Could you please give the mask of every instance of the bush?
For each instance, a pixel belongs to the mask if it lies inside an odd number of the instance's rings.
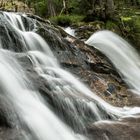
[[[51,19],[49,20],[55,24],[65,27],[65,26],[69,26],[75,23],[82,21],[83,17],[84,16],[70,15],[62,15],[58,16],[49,18]]]
[[[64,15],[60,16],[58,16],[53,18],[53,22],[58,25],[63,26],[70,26],[72,22],[70,18],[68,16]]]
[[[37,2],[35,5],[35,9],[36,13],[40,16],[45,17],[47,12],[47,5],[46,7],[47,3],[45,3],[41,1],[42,2]]]

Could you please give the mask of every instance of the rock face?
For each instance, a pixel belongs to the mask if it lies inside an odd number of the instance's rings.
[[[21,12],[25,13],[23,12],[28,13],[34,13],[34,9],[28,7],[26,3],[25,1],[25,3],[21,1],[16,0],[12,1],[14,0],[11,1],[7,0],[0,0],[0,9],[3,10],[10,11]]]
[[[82,81],[100,96],[107,101],[112,104],[116,106],[120,106],[129,105],[132,103],[128,99],[132,97],[131,96],[129,92],[128,94],[127,87],[115,69],[106,57],[97,50],[95,48],[85,45],[84,42],[72,37],[67,34],[61,29],[45,24],[43,28],[39,27],[37,32],[44,38],[51,47],[51,49],[60,62],[61,66],[79,77],[81,81]]]
[[[38,17],[32,15],[28,15],[28,17],[22,17],[27,28],[33,29],[34,25],[34,20],[36,19],[37,26],[35,29],[36,32],[42,36],[51,47],[51,49],[58,60],[61,66],[65,69],[71,72],[75,75],[84,83],[94,91],[101,97],[108,102],[116,106],[134,105],[137,98],[133,98],[135,100],[132,100],[132,96],[128,91],[127,87],[115,69],[106,57],[93,47],[86,45],[81,41],[69,35],[63,31],[60,27],[56,27],[48,22]],[[52,109],[62,118],[65,116],[64,121],[79,133],[83,131],[75,129],[74,126],[76,121],[73,118],[73,114],[66,113],[65,103],[63,99],[59,95],[59,97],[54,96],[51,92],[50,88],[46,80],[41,77],[36,73],[34,69],[31,61],[26,53],[26,49],[22,46],[23,40],[21,36],[17,33],[15,29],[11,27],[9,23],[5,21],[3,17],[3,13],[0,13],[0,35],[2,42],[2,46],[6,49],[13,51],[15,56],[25,71],[27,76],[32,82],[34,86],[42,95],[46,101],[50,104]],[[90,117],[92,110],[87,110],[86,105],[82,104],[78,104],[74,98],[70,97],[77,106],[77,108],[81,108],[85,108],[84,116],[83,119],[85,124],[88,129],[87,136],[93,139],[110,139],[117,140],[117,135],[121,135],[119,138],[123,140],[123,136],[124,132],[117,130],[120,126],[122,130],[127,128],[128,125],[130,129],[128,132],[127,130],[128,134],[124,139],[127,140],[131,134],[129,134],[131,127],[139,128],[138,124],[132,122],[137,120],[133,117],[126,126],[121,124],[123,122],[125,123],[127,119],[116,121],[114,125],[106,123],[98,124],[94,123],[94,118]],[[8,113],[14,114],[10,107],[11,105],[2,99],[0,110],[0,137],[3,140],[11,140],[20,139],[24,138],[24,133],[18,131],[23,129],[15,126],[19,123],[14,124],[17,116],[11,118]],[[106,118],[111,119],[111,115],[106,112],[104,112]],[[78,117],[80,118],[82,113],[79,109]],[[137,129],[133,129],[132,132],[138,133]],[[58,108],[63,115],[59,114]],[[132,134],[132,139],[138,137],[139,135],[134,138]],[[61,101],[61,104],[56,103]],[[86,117],[89,117],[88,122]],[[139,102],[137,99],[137,105]],[[69,109],[72,110],[72,108]]]
[[[99,140],[109,140],[107,139],[116,140],[128,140],[126,139],[133,140],[139,140],[140,135],[139,133],[140,123],[139,125],[140,119],[139,121],[139,116],[135,117],[137,118],[127,118],[123,119],[118,122],[112,121],[114,122],[110,122],[106,121],[93,124],[90,127],[89,125],[89,130],[88,132],[90,133],[89,137],[94,140],[94,139]]]

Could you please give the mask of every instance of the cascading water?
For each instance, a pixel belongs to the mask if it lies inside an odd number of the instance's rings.
[[[11,24],[17,28],[18,28],[23,31],[27,31],[26,30],[24,26],[20,15],[16,14],[13,13],[9,14],[6,12],[4,12],[4,15],[6,19],[10,21]]]
[[[84,86],[70,74],[60,68],[48,45],[47,44],[40,36],[33,32],[27,32],[19,30],[18,24],[15,22],[10,22],[13,21],[17,21],[19,24],[18,19],[16,15],[14,18],[13,13],[11,18],[10,15],[11,14],[6,13],[6,16],[10,17],[10,18],[7,19],[16,29],[23,38],[25,41],[26,47],[25,45],[26,50],[27,48],[29,49],[28,54],[32,61],[35,66],[36,71],[37,71],[40,76],[46,79],[46,80],[50,85],[52,92],[56,94],[56,96],[62,96],[62,98],[64,98],[64,104],[60,105],[60,111],[63,106],[63,105],[67,105],[74,113],[74,115],[70,114],[68,114],[73,116],[70,116],[75,118],[69,118],[74,122],[69,122],[73,124],[73,127],[78,127],[74,129],[77,129],[82,130],[85,128],[84,124],[87,120],[86,116],[83,113],[82,107],[83,108],[85,108],[85,112],[87,109],[90,110],[94,117],[90,119],[95,120],[107,119],[109,114],[105,111],[106,113],[102,113],[102,115],[94,103],[87,103],[90,101],[85,101],[84,96],[82,102],[82,103],[76,100],[75,99],[76,104],[80,104],[78,108],[81,108],[80,113],[76,113],[79,112],[76,108],[76,107],[72,101],[67,102],[68,98],[66,100],[64,96],[68,95],[73,97],[72,98],[76,97],[78,99],[81,93],[85,96],[83,91],[81,90],[81,86]],[[84,89],[87,90],[87,95],[86,100],[92,95],[89,94],[93,94],[86,88]],[[61,98],[59,97],[56,99],[62,100],[62,99],[58,99]],[[77,126],[74,126],[76,122]],[[94,107],[92,109],[91,105],[92,106]],[[10,19],[13,18],[15,19]],[[23,27],[23,22],[22,25]],[[49,75],[48,73],[49,70]]]
[[[1,59],[0,68],[0,73],[1,83],[3,90],[2,90],[9,100],[12,101],[15,106],[17,112],[20,117],[21,121],[25,121],[26,125],[31,129],[37,138],[42,140],[51,139],[56,139],[56,138],[60,140],[66,139],[68,138],[74,140],[76,139],[70,132],[62,122],[54,115],[50,109],[46,107],[41,98],[36,92],[32,90],[26,85],[28,80],[22,71],[22,68],[19,66],[17,61],[12,57],[10,52],[5,51],[1,50],[0,55]],[[6,56],[7,54],[8,58]],[[12,66],[11,64],[12,61]],[[23,77],[20,76],[22,75]]]
[[[54,114],[42,101],[42,100],[38,93],[29,89],[29,88],[26,84],[28,80],[24,75],[24,79],[20,76],[22,75],[23,77],[24,72],[21,73],[22,69],[16,61],[12,56],[10,58],[10,52],[6,53],[8,52],[1,50],[1,62],[2,64],[0,65],[1,69],[0,74],[1,72],[1,82],[3,89],[3,90],[8,98],[13,101],[17,112],[22,122],[23,120],[29,128],[30,129],[31,129],[35,135],[39,140],[43,140],[50,139],[48,140],[60,139],[62,140],[69,139],[73,140],[78,139],[83,139],[79,137],[81,136],[74,136],[69,128],[64,125]],[[53,56],[46,43],[44,48],[45,50],[48,48],[47,52],[45,51],[48,56],[45,57],[44,54],[34,51],[29,51],[30,56],[31,54],[38,57],[38,59],[43,60],[48,65],[53,63],[54,62],[49,62],[49,60],[52,61],[51,59],[46,59]],[[36,34],[32,33],[30,38],[32,43],[33,44],[28,45],[32,47],[35,45],[39,47],[44,45],[45,44],[41,45],[39,44],[44,43],[44,40]],[[6,13],[10,19],[9,21],[15,21],[20,19],[20,21],[22,20],[18,17],[17,19],[17,15],[14,16],[10,14]],[[16,23],[17,22],[12,22],[16,28],[18,27]],[[29,44],[29,40],[25,38],[25,42],[26,40]],[[37,44],[33,43],[33,40],[37,42]],[[7,75],[5,73],[9,73],[7,77],[3,75]],[[41,41],[37,41],[35,39],[40,40]],[[7,54],[8,58],[5,57]],[[9,76],[11,78],[8,80]],[[12,64],[11,66],[11,62],[12,60]],[[14,87],[13,85],[12,83],[14,83]],[[33,50],[35,49],[30,48]],[[5,56],[3,54],[4,52]],[[24,37],[27,35],[23,36]]]
[[[132,88],[138,91],[140,91],[140,58],[138,54],[134,48],[124,40],[120,37],[114,33],[110,31],[101,31],[92,35],[86,42],[86,43],[95,47],[105,54],[111,61],[123,76],[123,79],[129,84],[130,88]]]
[[[66,32],[72,36],[75,37],[75,30],[70,27],[68,27],[64,29],[65,31]]]
[[[30,59],[35,70],[38,75],[44,79],[45,79],[51,93],[49,96],[54,104],[52,105],[44,100],[40,95],[38,91],[35,91],[34,87],[30,88],[27,84],[32,82],[27,78],[18,62],[14,57],[14,52],[8,51],[0,50],[1,55],[0,64],[0,74],[1,84],[5,95],[13,103],[21,122],[24,122],[30,130],[35,136],[39,140],[67,140],[65,139],[73,140],[86,139],[81,133],[86,131],[86,125],[93,122],[103,120],[111,119],[115,119],[124,116],[135,114],[140,112],[140,108],[126,108],[128,109],[114,107],[105,102],[92,92],[83,84],[77,80],[74,76],[60,67],[49,46],[41,37],[31,30],[27,31],[20,15],[13,14],[9,13],[3,13],[5,19],[16,31],[21,37],[23,42],[23,46],[26,54]],[[9,54],[9,58],[4,55],[6,54]],[[9,73],[8,77],[4,76]],[[12,83],[15,83],[14,87]],[[56,112],[55,107],[57,110]],[[13,61],[13,63],[10,62]]]

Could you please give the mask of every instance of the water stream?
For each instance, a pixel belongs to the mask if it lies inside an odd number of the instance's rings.
[[[74,37],[75,37],[75,30],[70,27],[68,27],[64,29],[65,31],[66,32],[70,35]]]
[[[18,61],[14,57],[14,52],[2,49],[3,47],[1,43],[0,56],[0,82],[2,90],[7,98],[12,102],[21,122],[24,122],[27,126],[32,132],[38,140],[83,140],[87,139],[82,134],[83,131],[86,131],[86,127],[87,123],[98,121],[111,119],[112,120],[125,116],[140,113],[140,107],[126,108],[121,108],[112,106],[100,98],[87,87],[82,83],[75,77],[70,73],[62,69],[47,43],[44,39],[34,32],[34,30],[27,30],[24,24],[20,15],[11,13],[5,13],[4,11],[3,15],[6,21],[15,29],[18,34],[22,37],[23,45],[25,47],[26,53],[30,59],[33,65],[34,69],[39,76],[46,80],[50,88],[51,93],[54,95],[54,100],[56,104],[56,107],[60,110],[60,114],[65,114],[64,116],[57,113],[52,110],[51,105],[45,101],[38,91],[36,91],[32,85],[32,89],[27,83],[32,83],[27,77],[23,69],[20,65]],[[135,51],[132,49],[128,50],[130,45],[125,42],[114,34],[106,31],[104,32],[95,34],[92,38],[87,41],[88,44],[93,45],[100,48],[112,61],[116,67],[124,76],[127,82],[137,90],[139,90],[139,82],[138,82],[140,78],[138,74],[139,70],[139,56],[137,55],[134,56]],[[105,53],[106,47],[110,47],[110,53],[106,52]],[[116,40],[113,44],[112,40]],[[107,34],[110,38],[108,40]],[[120,47],[118,50],[118,43]],[[121,57],[115,57],[119,55]],[[62,119],[64,117],[65,121]],[[109,46],[108,41],[110,44]]]
[[[140,57],[134,48],[127,42],[116,34],[110,31],[101,31],[92,35],[86,42],[86,43],[95,47],[105,54],[110,60],[118,70],[123,77],[122,77],[130,87],[131,88],[137,91],[140,91],[140,81],[139,83],[140,77]]]

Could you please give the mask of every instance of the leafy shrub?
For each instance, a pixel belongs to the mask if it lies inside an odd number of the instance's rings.
[[[40,1],[36,3],[35,4],[35,10],[38,15],[44,17],[42,16],[46,16],[47,8],[46,4],[47,5],[48,4],[41,1]]]
[[[62,26],[65,26],[63,27],[68,26],[69,26],[74,23],[82,21],[83,17],[84,16],[72,15],[62,15],[58,16],[49,18],[51,19],[49,20],[55,24]]]

